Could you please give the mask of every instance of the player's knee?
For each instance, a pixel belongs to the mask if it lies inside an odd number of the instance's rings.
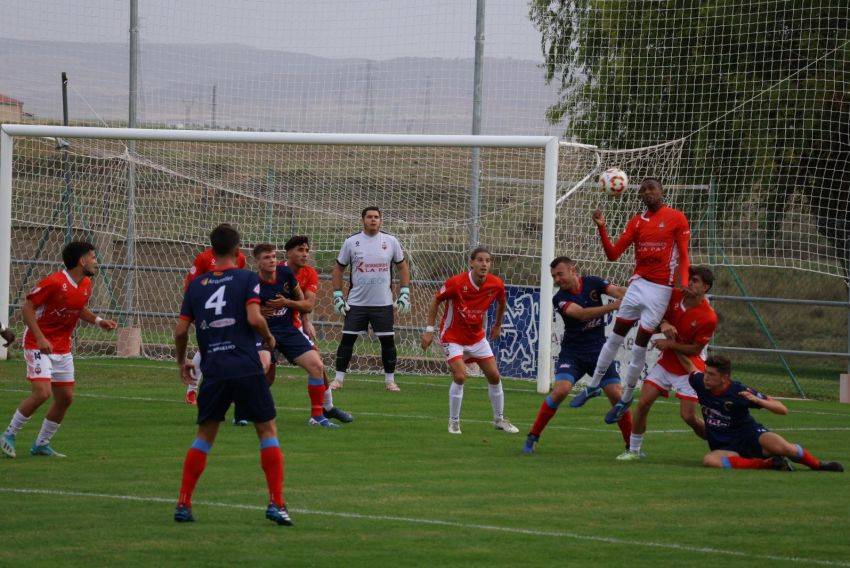
[[[465,374],[461,372],[457,371],[453,371],[452,376],[453,382],[461,386],[465,384],[466,378]]]

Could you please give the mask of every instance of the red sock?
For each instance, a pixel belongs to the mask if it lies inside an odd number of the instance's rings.
[[[723,459],[728,461],[730,467],[736,469],[773,469],[773,463],[771,459],[766,459],[748,458],[737,456],[730,456]]]
[[[796,445],[798,452],[797,456],[790,457],[791,460],[805,465],[810,468],[815,470],[820,469],[821,464],[819,460],[817,459],[805,449],[798,445]]]
[[[275,445],[261,448],[261,464],[266,477],[271,502],[280,507],[284,506],[283,493],[283,481],[284,477],[283,462],[283,455],[279,446]]]
[[[182,480],[179,503],[191,507],[191,498],[198,481],[204,470],[207,460],[208,454],[192,446],[188,451],[184,462]]]
[[[326,388],[322,380],[310,378],[308,381],[308,393],[311,404],[311,416],[315,417],[322,416],[323,412],[322,409],[324,400],[325,388]]]
[[[617,423],[620,430],[625,443],[628,447],[630,440],[630,436],[632,432],[632,416],[629,409],[625,414]]]
[[[558,409],[557,407],[551,407],[549,403],[549,398],[547,397],[542,403],[536,419],[530,431],[531,434],[539,436],[556,413]]]

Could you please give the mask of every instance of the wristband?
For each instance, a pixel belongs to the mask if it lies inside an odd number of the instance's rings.
[[[425,332],[428,333],[434,333],[435,331],[435,327],[431,325],[429,325],[425,327]]]
[[[96,317],[93,324],[98,325],[104,320],[101,317],[97,316]]]

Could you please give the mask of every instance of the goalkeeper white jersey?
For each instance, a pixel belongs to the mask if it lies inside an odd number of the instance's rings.
[[[393,301],[391,285],[392,281],[392,265],[404,261],[404,255],[401,246],[396,238],[388,233],[380,232],[374,236],[368,236],[362,231],[346,239],[336,261],[343,266],[350,266],[350,279],[351,285],[347,301],[350,305],[375,307],[391,305]]]

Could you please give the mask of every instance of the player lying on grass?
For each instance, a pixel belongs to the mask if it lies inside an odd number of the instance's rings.
[[[556,311],[564,320],[564,332],[555,373],[555,385],[551,394],[545,398],[541,405],[536,419],[526,439],[523,450],[527,454],[534,453],[541,434],[577,381],[594,371],[600,351],[605,343],[605,317],[618,308],[626,289],[612,284],[600,277],[577,274],[574,260],[562,255],[550,262],[551,274],[558,289],[552,300]],[[599,386],[613,406],[622,396],[619,375],[612,361]],[[628,444],[632,426],[632,415],[627,411],[618,422],[624,441]],[[602,298],[603,294],[616,298],[614,302],[605,304]]]
[[[705,422],[707,442],[711,451],[703,457],[703,465],[707,467],[742,469],[766,469],[793,470],[788,459],[818,471],[844,472],[843,464],[836,462],[821,462],[798,444],[790,443],[778,434],[767,429],[750,415],[750,409],[765,409],[776,414],[786,415],[788,410],[783,403],[731,379],[731,361],[722,355],[711,356],[705,362],[705,372],[700,372],[688,357],[679,355],[680,362],[690,371],[689,381],[698,396]]]
[[[440,339],[453,379],[449,392],[449,414],[448,433],[461,435],[460,414],[466,378],[466,363],[477,363],[488,382],[488,388],[493,414],[493,424],[495,428],[510,433],[518,433],[518,429],[504,417],[504,394],[495,357],[485,335],[484,325],[487,312],[492,303],[497,303],[497,310],[490,336],[493,341],[499,338],[506,305],[506,294],[503,282],[497,277],[490,274],[491,254],[485,247],[477,247],[470,255],[470,270],[453,276],[446,281],[431,302],[427,317],[427,324],[421,340],[423,350],[428,349],[434,338],[436,317],[441,303],[447,303],[440,326]]]

